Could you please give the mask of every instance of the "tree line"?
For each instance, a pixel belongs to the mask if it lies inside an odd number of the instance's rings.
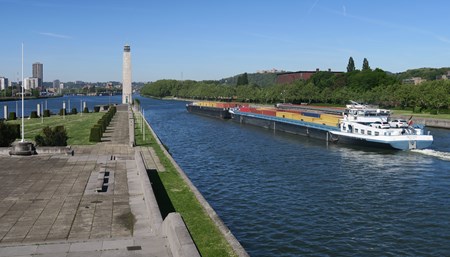
[[[203,100],[226,101],[234,101],[254,103],[273,104],[282,102],[298,104],[303,103],[309,104],[314,103],[344,105],[350,100],[392,108],[396,107],[406,109],[433,110],[434,113],[447,112],[450,106],[450,80],[436,80],[423,82],[418,85],[404,84],[395,76],[377,68],[372,70],[369,65],[367,59],[364,59],[362,70],[355,69],[352,57],[347,68],[347,73],[333,73],[325,71],[316,72],[309,80],[298,80],[291,83],[261,87],[255,84],[241,84],[247,80],[245,73],[234,86],[224,84],[217,81],[196,81],[160,80],[145,85],[141,90],[142,95],[157,97],[174,97]]]

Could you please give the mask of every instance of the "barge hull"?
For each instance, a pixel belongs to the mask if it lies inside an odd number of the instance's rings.
[[[328,140],[330,136],[328,130],[320,128],[314,127],[310,127],[306,125],[302,126],[301,124],[292,124],[275,120],[271,120],[262,118],[256,116],[252,116],[242,115],[238,113],[234,113],[232,116],[232,120],[237,123],[261,127],[265,128],[269,130],[285,132],[287,133],[304,136],[322,140]]]
[[[190,104],[186,105],[186,108],[188,112],[205,116],[223,119],[229,119],[231,118],[231,114],[229,112],[227,108],[207,107],[203,106],[189,105]]]

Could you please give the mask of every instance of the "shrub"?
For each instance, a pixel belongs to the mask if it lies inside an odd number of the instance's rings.
[[[59,112],[59,114],[60,116],[67,115],[66,109],[62,108],[61,108]]]
[[[9,115],[8,120],[16,120],[17,116],[16,118],[16,113],[14,112],[10,112]]]
[[[415,106],[413,109],[413,113],[421,113],[422,109],[421,107]]]
[[[30,118],[38,118],[37,111],[32,111],[30,115]]]
[[[0,121],[0,147],[6,147],[10,146],[13,141],[20,136],[20,125],[16,124],[12,125],[7,124],[2,121]]]
[[[37,145],[40,146],[67,146],[67,140],[68,138],[67,133],[64,127],[65,126],[57,126],[53,129],[47,126],[42,131],[43,135],[36,135],[35,140]]]
[[[94,125],[94,126],[95,127],[91,128],[89,141],[92,142],[101,142],[101,136],[102,134],[101,129],[98,125]]]
[[[50,117],[50,110],[46,109],[48,110],[44,110],[43,115],[45,117]]]
[[[71,111],[71,115],[72,114],[76,115],[78,112],[77,113],[77,108],[75,107],[73,107]]]
[[[430,114],[433,115],[437,115],[438,114],[438,110],[436,109],[432,109],[431,111],[430,109]]]
[[[89,113],[89,111],[88,107],[86,107],[83,109],[83,113]]]
[[[94,106],[94,112],[99,112],[100,110],[100,106]]]

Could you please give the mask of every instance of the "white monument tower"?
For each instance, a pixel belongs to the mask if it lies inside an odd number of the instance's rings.
[[[124,46],[123,59],[123,73],[122,94],[122,104],[131,104],[132,102],[132,88],[131,67],[131,59],[130,48],[129,44]]]

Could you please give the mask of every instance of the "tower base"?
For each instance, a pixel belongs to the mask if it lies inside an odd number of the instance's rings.
[[[36,150],[33,143],[29,142],[14,142],[12,145],[12,149],[9,153],[10,155],[27,156],[36,154]]]

